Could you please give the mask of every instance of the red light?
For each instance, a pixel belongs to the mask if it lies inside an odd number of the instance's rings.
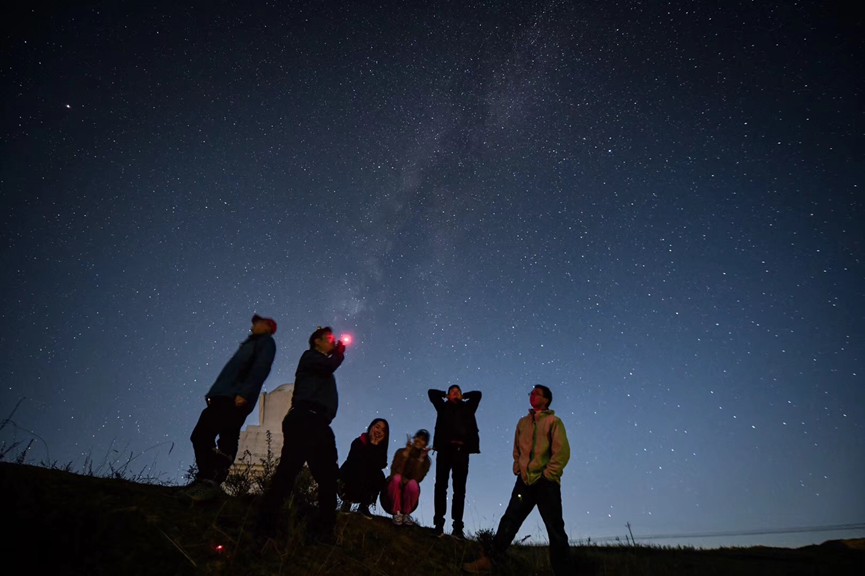
[[[215,551],[219,553],[220,553],[224,550],[224,546],[222,545],[218,545],[215,547]]]
[[[343,343],[343,344],[347,345],[351,344],[352,339],[351,335],[347,334],[343,334],[340,338],[340,339]]]

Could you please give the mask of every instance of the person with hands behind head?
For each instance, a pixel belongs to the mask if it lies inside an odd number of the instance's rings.
[[[430,436],[428,431],[420,428],[413,437],[407,439],[406,447],[400,449],[395,453],[391,467],[391,475],[387,478],[385,490],[381,493],[380,501],[385,511],[393,515],[393,522],[397,525],[410,525],[414,523],[410,515],[417,507],[420,494],[420,483],[429,471],[430,463],[428,442]]]
[[[291,407],[282,424],[284,442],[279,463],[269,490],[263,496],[260,515],[256,531],[261,536],[270,536],[276,531],[279,515],[294,486],[296,477],[306,462],[318,487],[318,517],[310,523],[314,537],[326,541],[332,540],[335,525],[338,458],[335,437],[330,425],[338,411],[338,394],[334,373],[344,361],[345,344],[336,340],[330,327],[320,327],[309,336],[309,349],[303,353],[297,366]]]
[[[276,322],[270,318],[265,318],[255,314],[252,318],[251,332],[224,367],[205,396],[206,407],[202,412],[190,438],[193,445],[197,468],[196,479],[180,493],[196,501],[212,500],[220,493],[220,485],[225,481],[238,449],[240,430],[246,418],[255,406],[263,384],[270,372],[276,351],[273,335],[276,331]]]
[[[548,387],[536,384],[529,395],[530,407],[529,414],[519,420],[516,429],[513,453],[513,472],[517,477],[507,509],[502,517],[494,538],[489,548],[481,558],[462,567],[468,573],[478,573],[490,571],[495,563],[501,560],[528,514],[537,506],[548,532],[550,561],[555,575],[572,574],[568,537],[564,527],[561,494],[561,477],[571,455],[564,424],[549,407],[552,401],[552,393]]]
[[[469,467],[469,455],[479,453],[479,435],[475,414],[482,397],[481,391],[470,391],[463,394],[460,387],[455,384],[449,387],[446,393],[442,390],[428,389],[428,397],[437,412],[434,441],[434,447],[437,452],[434,500],[435,511],[434,520],[434,535],[443,537],[449,476],[453,475],[453,497],[451,514],[453,525],[451,536],[459,540],[465,540],[463,518],[467,478]]]

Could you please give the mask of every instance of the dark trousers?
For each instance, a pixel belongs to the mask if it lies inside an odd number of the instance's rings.
[[[246,406],[237,408],[232,397],[215,397],[208,400],[208,405],[202,412],[191,436],[198,470],[196,478],[200,480],[212,480],[220,484],[225,480],[237,454],[240,430],[251,409]]]
[[[568,537],[565,531],[562,515],[561,487],[558,483],[541,478],[532,485],[526,485],[518,475],[507,509],[501,520],[492,545],[491,555],[495,559],[500,559],[513,540],[524,521],[536,505],[547,529],[549,541],[550,559],[554,574],[572,574]]]
[[[305,410],[292,408],[286,416],[282,424],[284,442],[280,462],[275,472],[271,487],[263,497],[262,506],[261,528],[266,531],[273,531],[282,508],[292,491],[297,476],[306,462],[314,479],[318,486],[318,500],[319,516],[313,530],[323,534],[332,533],[335,526],[337,481],[338,474],[337,453],[334,434],[327,419],[318,414]]]
[[[381,470],[376,470],[354,476],[348,475],[343,475],[340,496],[345,502],[353,502],[368,506],[374,505],[378,497],[385,484],[385,476]]]
[[[451,515],[454,530],[462,530],[464,526],[463,519],[465,500],[466,484],[469,466],[469,454],[463,447],[450,445],[438,451],[436,458],[436,472],[434,494],[434,506],[435,510],[434,523],[437,527],[444,527],[447,504],[447,493],[449,476],[453,476],[453,497]]]

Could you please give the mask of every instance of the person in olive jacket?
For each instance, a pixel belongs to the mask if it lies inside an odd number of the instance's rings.
[[[246,418],[255,406],[263,384],[270,372],[276,350],[273,335],[276,331],[276,321],[255,314],[252,318],[251,333],[224,367],[205,396],[207,406],[202,412],[191,436],[197,467],[196,480],[181,493],[196,501],[209,500],[217,496],[237,453],[241,428]]]
[[[479,453],[479,434],[475,415],[482,397],[480,390],[463,393],[458,385],[451,385],[447,392],[434,389],[428,390],[428,396],[437,412],[433,447],[437,451],[434,496],[434,534],[442,537],[445,520],[449,476],[453,475],[453,497],[451,515],[453,523],[451,535],[458,540],[465,540],[463,518],[465,502],[466,485],[469,467],[469,455]]]
[[[564,424],[550,407],[553,398],[551,389],[537,383],[529,394],[530,411],[518,421],[515,433],[512,470],[516,478],[509,503],[492,541],[479,559],[463,566],[464,571],[470,573],[485,573],[491,571],[495,563],[500,563],[522,524],[533,509],[537,506],[548,533],[550,562],[555,576],[574,574],[570,556],[569,539],[564,525],[561,489],[561,479],[570,458],[570,447]]]

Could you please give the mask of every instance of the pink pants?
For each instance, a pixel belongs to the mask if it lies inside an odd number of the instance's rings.
[[[398,512],[409,514],[417,508],[419,498],[420,490],[418,483],[413,479],[408,481],[404,486],[400,486],[402,478],[398,473],[392,477],[390,482],[382,493],[382,504],[385,511],[391,514],[395,514]]]

